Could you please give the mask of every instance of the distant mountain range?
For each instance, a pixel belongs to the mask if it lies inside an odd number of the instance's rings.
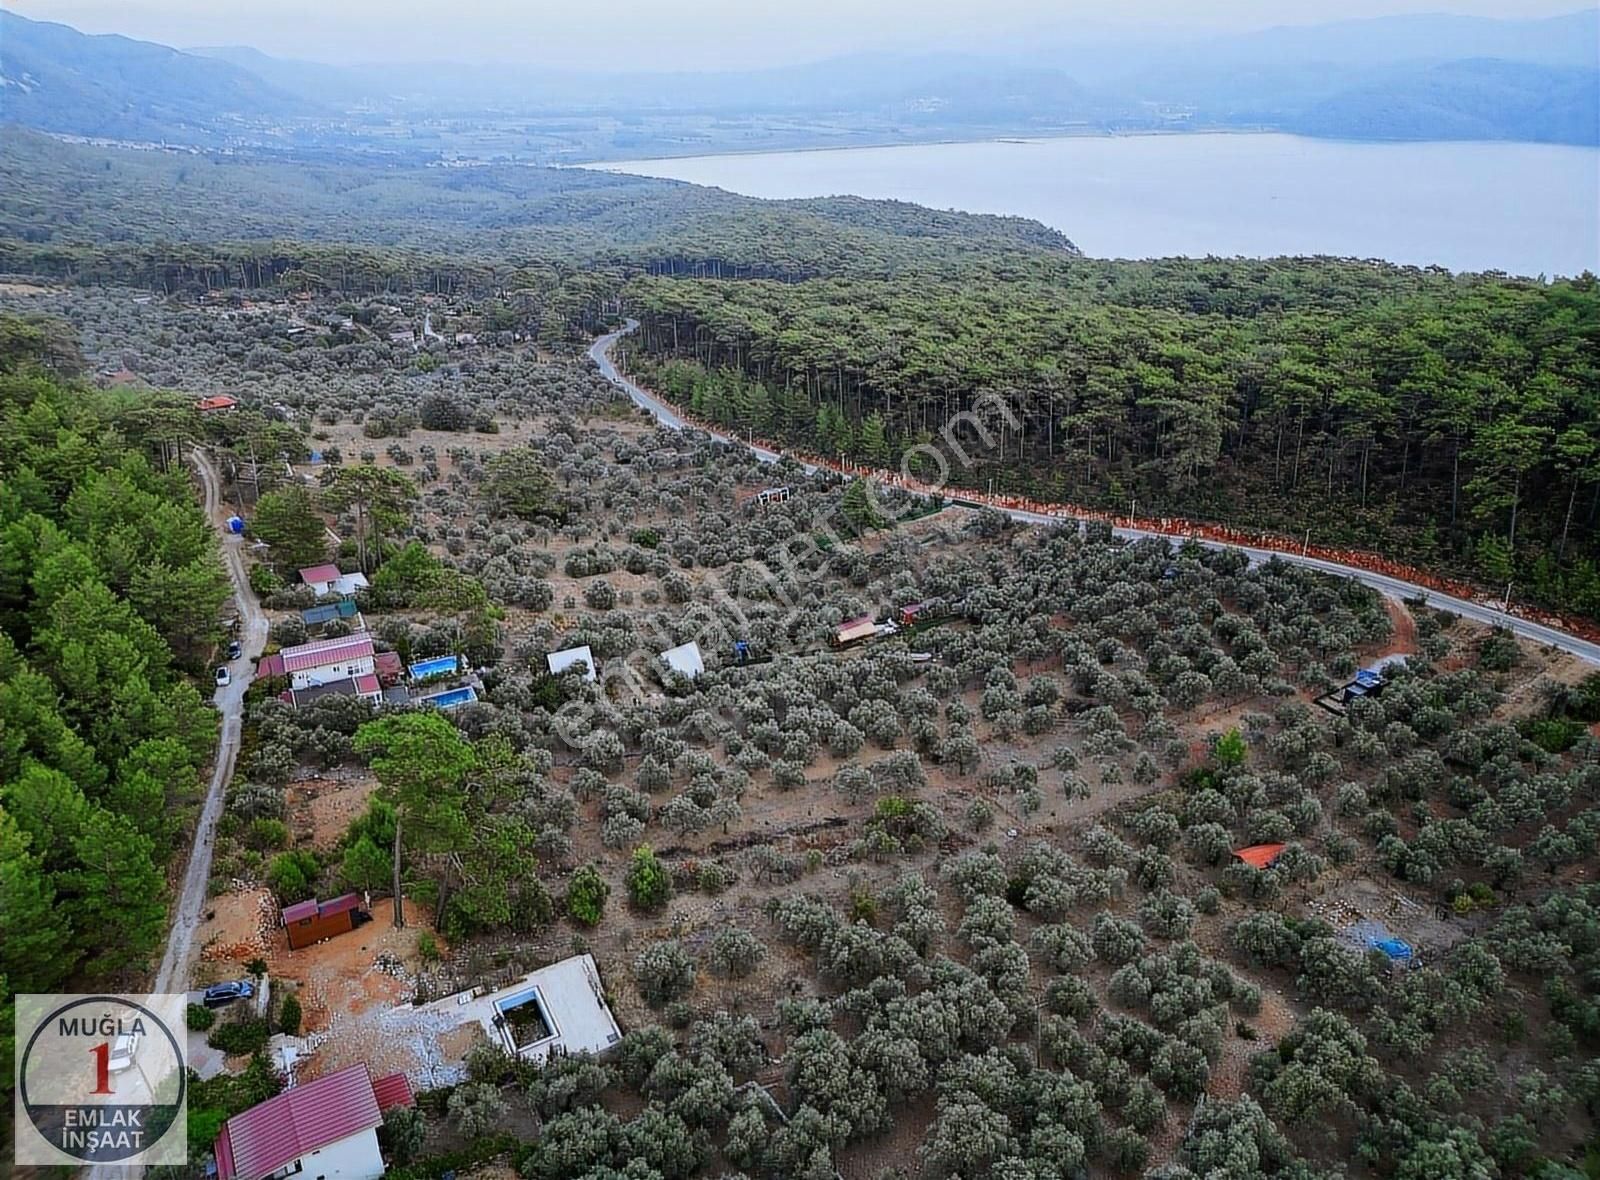
[[[66,25],[33,21],[0,9],[0,119],[50,132],[116,139],[210,141],[232,118],[284,117],[309,113],[317,104],[273,86],[257,74],[227,63],[116,35],[85,35]]]
[[[1042,35],[1033,45],[976,54],[871,54],[785,68],[716,73],[612,74],[425,63],[346,67],[274,58],[249,47],[211,47],[183,51],[117,36],[94,36],[0,11],[0,119],[55,133],[202,144],[247,138],[292,145],[296,119],[347,120],[353,142],[370,118],[419,121],[448,116],[790,117],[808,114],[906,133],[1045,133],[1056,129],[1263,128],[1337,138],[1510,140],[1600,145],[1600,12],[1591,9],[1555,19],[1504,21],[1436,14],[1277,28],[1228,37],[1120,39]]]

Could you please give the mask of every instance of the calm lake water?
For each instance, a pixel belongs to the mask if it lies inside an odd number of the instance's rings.
[[[1568,275],[1600,268],[1600,149],[1499,143],[1371,144],[1316,140],[1277,134],[1196,135],[1096,137],[714,156],[610,163],[596,167],[715,186],[755,197],[786,198],[844,194],[906,200],[933,207],[1026,216],[1058,228],[1089,255],[1105,257],[1328,255],[1383,258],[1398,263],[1535,275]]]

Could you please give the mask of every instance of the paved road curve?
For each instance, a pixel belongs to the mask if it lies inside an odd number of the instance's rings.
[[[1590,663],[1600,665],[1600,645],[1550,627],[1509,615],[1499,609],[1447,595],[1406,581],[1317,558],[1300,556],[1294,553],[1200,541],[1212,548],[1240,548],[1255,565],[1275,557],[1290,563],[1357,580],[1384,593],[1399,598],[1425,597],[1431,604],[1478,622],[1505,626],[1521,637],[1564,650]],[[623,329],[598,337],[587,352],[606,379],[625,391],[635,403],[650,411],[663,425],[680,430],[687,424],[672,408],[618,372],[610,353],[619,338],[637,329],[637,321],[629,319]],[[1000,508],[1013,518],[1030,524],[1060,524],[1062,519],[1018,509]],[[712,431],[718,438],[750,448],[763,462],[777,462],[779,454],[733,436]],[[1116,536],[1132,539],[1157,536],[1173,540],[1188,540],[1187,536],[1118,527],[1113,530]],[[805,464],[808,473],[816,471],[815,465]]]

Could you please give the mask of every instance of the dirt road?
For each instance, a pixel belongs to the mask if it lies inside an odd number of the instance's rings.
[[[231,684],[217,689],[213,698],[222,722],[212,774],[188,862],[173,909],[173,919],[167,946],[155,979],[153,992],[186,991],[194,953],[193,938],[202,920],[216,831],[240,744],[244,696],[253,674],[254,661],[266,645],[268,622],[249,584],[241,537],[226,533],[222,525],[228,514],[221,504],[220,480],[209,459],[198,448],[191,454],[203,486],[206,516],[222,531],[222,556],[234,588],[234,595],[241,621],[239,637],[243,655],[229,664]]]
[[[1149,529],[1116,526],[1112,530],[1116,536],[1134,540],[1153,536],[1179,541],[1194,539],[1208,548],[1235,548],[1245,553],[1253,566],[1276,558],[1289,563],[1356,580],[1397,599],[1424,597],[1433,605],[1480,623],[1506,627],[1522,638],[1564,650],[1589,663],[1600,665],[1600,644],[1488,605],[1470,601],[1378,572],[1294,552],[1194,538],[1187,532],[1165,533]],[[606,379],[623,390],[635,403],[651,412],[664,425],[677,430],[690,425],[669,405],[619,372],[610,355],[618,340],[637,329],[638,321],[629,318],[624,328],[596,338],[587,353]],[[1010,507],[1000,502],[992,505],[1020,522],[1045,525],[1058,524],[1076,519],[1066,510],[1059,516]],[[780,454],[736,436],[694,422],[693,426],[728,442],[748,447],[762,462],[777,463]],[[977,492],[963,491],[956,502],[976,504],[997,499]],[[808,474],[817,470],[815,464],[802,463]]]

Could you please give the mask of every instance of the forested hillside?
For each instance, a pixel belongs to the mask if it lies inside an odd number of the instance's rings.
[[[113,35],[88,36],[64,24],[28,20],[8,11],[0,11],[0,91],[4,92],[5,121],[43,130],[80,135],[166,142],[221,142],[220,127],[242,116],[256,118],[313,112],[315,105],[270,86],[253,73],[226,62],[183,53],[164,45]]]
[[[662,373],[670,393],[719,420],[819,451],[888,463],[986,393],[1001,397],[1019,425],[998,424],[1000,445],[954,474],[956,480],[1105,508],[1197,517],[1369,546],[1594,616],[1600,610],[1600,298],[1591,277],[1548,283],[1332,259],[1107,261],[1083,258],[1065,237],[1028,220],[937,212],[901,203],[848,198],[770,203],[694,186],[577,170],[502,166],[454,169],[281,163],[82,148],[11,130],[0,137],[0,174],[27,182],[0,186],[0,270],[83,283],[134,285],[177,296],[240,286],[356,296],[417,291],[494,298],[512,320],[551,346],[582,341],[626,310],[640,314],[648,357],[701,366]]]
[[[165,864],[199,786],[198,770],[214,747],[215,718],[184,671],[205,665],[227,589],[213,539],[182,470],[159,471],[141,442],[145,417],[135,403],[94,392],[73,380],[74,357],[51,327],[0,317],[0,1009],[0,1030],[11,1030],[10,995],[129,980],[158,953],[165,931]],[[10,1045],[0,1041],[0,1078],[11,1079]]]
[[[417,268],[413,253],[440,263],[447,254],[462,274],[489,271],[503,284],[518,267],[622,264],[720,276],[795,279],[837,272],[885,274],[1008,254],[1069,256],[1077,252],[1061,234],[1023,218],[941,212],[908,203],[847,198],[767,202],[688,184],[585,170],[496,166],[453,169],[387,166],[358,160],[327,164],[81,147],[9,127],[0,129],[0,176],[14,182],[0,186],[0,270],[122,282],[159,276],[161,267],[221,261],[220,284],[250,285],[250,272],[227,263],[291,249],[290,242],[382,247],[371,255],[394,269]],[[341,281],[337,267],[317,276],[327,284]]]
[[[1312,534],[1320,542],[1374,546],[1525,589],[1591,614],[1600,612],[1600,295],[1592,276],[1548,285],[1320,260],[1272,262],[1073,263],[1064,282],[983,281],[935,286],[852,280],[789,284],[635,279],[626,291],[664,391],[709,417],[826,453],[895,467],[908,447],[934,439],[954,415],[985,399],[996,445],[951,472],[955,482],[1126,511],[1190,516]]]

